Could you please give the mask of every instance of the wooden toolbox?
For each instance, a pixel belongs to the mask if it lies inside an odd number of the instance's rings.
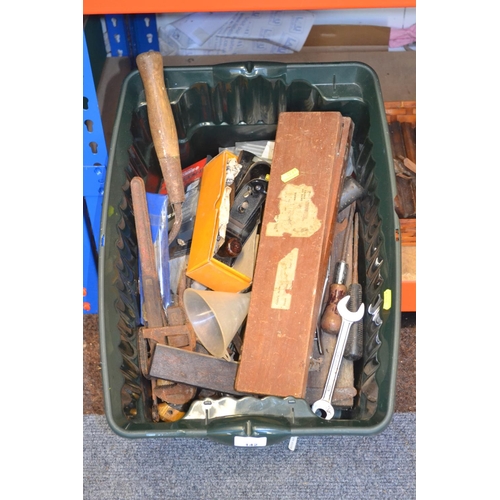
[[[304,397],[314,336],[321,304],[321,292],[326,274],[337,212],[353,130],[351,119],[343,117],[339,112],[282,112],[279,117],[272,167],[253,282],[252,295],[243,344],[243,349],[235,384],[237,391],[263,395]]]

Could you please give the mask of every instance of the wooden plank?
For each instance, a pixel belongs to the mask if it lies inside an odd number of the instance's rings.
[[[213,390],[219,392],[237,395],[245,395],[235,390],[234,383],[238,363],[232,361],[228,361],[208,355],[196,352],[188,351],[164,345],[158,344],[155,349],[152,359],[150,371],[150,375],[159,379],[164,379],[189,385]]]
[[[252,295],[243,342],[241,359],[234,386],[238,391],[264,395],[304,397],[315,329],[321,304],[321,293],[325,277],[352,133],[352,121],[337,112],[286,112],[279,115],[275,146],[252,290]]]
[[[391,143],[392,149],[393,158],[398,158],[399,156],[406,157],[405,143],[404,143],[401,125],[400,121],[393,121],[388,124]]]
[[[416,164],[408,158],[405,158],[403,161],[404,165],[416,174]]]
[[[411,162],[416,163],[416,133],[415,128],[410,122],[404,121],[406,122],[401,123],[401,129],[407,157]]]
[[[416,246],[416,218],[411,219],[399,219],[400,224],[401,236],[401,246]]]

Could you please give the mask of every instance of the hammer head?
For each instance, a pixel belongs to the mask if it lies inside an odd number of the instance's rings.
[[[364,315],[364,303],[361,303],[359,308],[356,312],[348,311],[347,304],[350,298],[350,295],[347,295],[338,302],[337,306],[337,310],[343,320],[354,323],[360,320]]]

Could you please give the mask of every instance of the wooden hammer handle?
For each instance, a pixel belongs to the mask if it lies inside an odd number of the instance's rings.
[[[185,198],[177,132],[170,102],[166,89],[163,68],[163,59],[160,52],[148,51],[138,55],[136,59],[138,69],[144,85],[149,123],[155,149],[165,182],[170,203],[174,204],[183,202]]]

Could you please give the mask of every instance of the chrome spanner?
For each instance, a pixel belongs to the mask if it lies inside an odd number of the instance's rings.
[[[322,397],[312,405],[312,411],[317,415],[327,420],[333,419],[334,413],[334,409],[331,403],[332,398],[339,372],[350,329],[352,324],[362,319],[364,315],[364,303],[362,303],[356,312],[352,312],[347,309],[347,304],[351,296],[347,295],[340,300],[337,305],[337,310],[342,319],[342,321],[326,382]]]

